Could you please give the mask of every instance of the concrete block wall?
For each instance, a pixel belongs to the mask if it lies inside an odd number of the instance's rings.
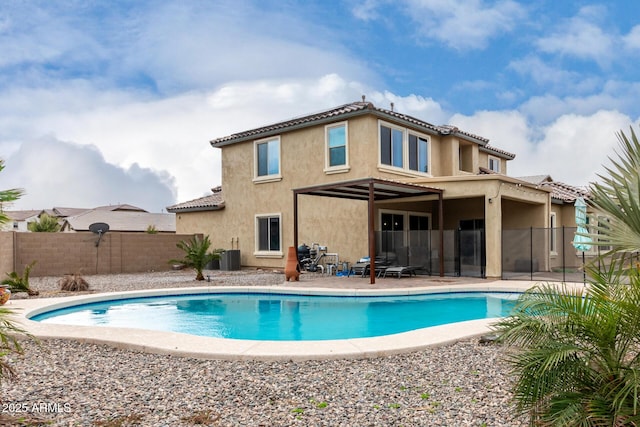
[[[5,272],[9,272],[13,271],[14,252],[13,247],[15,232],[0,232],[0,276],[3,280],[5,277]]]
[[[174,258],[180,259],[185,254],[175,246],[179,241],[192,239],[193,235],[134,233],[111,232],[103,235],[97,247],[98,236],[92,233],[30,233],[0,232],[0,276],[4,277],[7,272],[16,271],[21,273],[28,264],[37,261],[31,271],[31,276],[54,276],[77,273],[85,275],[96,274],[112,274],[170,270],[172,266],[168,261]]]

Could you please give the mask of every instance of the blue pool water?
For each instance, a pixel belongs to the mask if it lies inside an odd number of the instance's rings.
[[[469,292],[465,293],[447,293],[398,297],[339,297],[260,294],[253,293],[237,294],[205,294],[174,296],[150,297],[86,304],[39,314],[30,319],[46,323],[123,327],[170,331],[210,337],[255,340],[326,340],[383,336],[433,326],[469,320],[507,316],[519,295],[512,293],[491,293]]]

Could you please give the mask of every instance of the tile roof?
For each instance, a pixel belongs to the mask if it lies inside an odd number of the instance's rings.
[[[552,182],[542,182],[539,186],[544,187],[551,188],[552,192],[552,198],[568,203],[574,203],[577,198],[580,197],[587,199],[591,196],[589,190],[582,187],[577,187],[567,184],[560,182]]]
[[[147,212],[147,211],[141,208],[132,205],[126,204],[118,204],[114,205],[110,205],[100,206],[93,209],[99,210],[114,211],[128,211],[143,212]]]
[[[352,116],[367,114],[373,114],[379,117],[403,122],[418,128],[427,133],[441,135],[454,135],[474,142],[497,154],[503,155],[514,159],[515,155],[488,145],[489,139],[464,131],[452,125],[434,125],[425,121],[391,110],[376,107],[370,102],[363,101],[347,104],[320,112],[295,118],[288,120],[218,138],[210,141],[212,146],[219,147],[262,137],[275,135],[285,130],[291,130],[330,122]]]
[[[51,210],[47,209],[46,211],[49,215],[58,217],[62,217],[62,218],[79,214],[86,211],[91,209],[83,208],[78,208],[58,207],[54,207]]]
[[[528,182],[534,184],[540,184],[544,182],[549,182],[553,181],[553,180],[550,175],[534,175],[530,176],[523,176],[517,177],[517,179]]]
[[[154,226],[158,232],[176,232],[175,218],[174,214],[153,213],[134,211],[117,211],[93,209],[74,216],[67,217],[64,222],[63,227],[63,231],[69,228],[74,231],[88,231],[91,224],[99,222],[109,224],[109,231],[138,232],[145,232],[149,226]]]
[[[2,212],[12,220],[17,221],[23,221],[39,215],[44,211],[40,210],[21,210],[11,211],[7,210]]]
[[[176,213],[185,212],[208,211],[219,210],[224,208],[224,199],[221,185],[212,189],[212,194],[210,195],[173,205],[166,208],[168,212]]]
[[[553,181],[550,175],[533,175],[531,176],[527,176],[517,177],[517,179],[531,183],[541,187],[545,187],[551,189],[552,193],[551,194],[552,198],[567,203],[574,203],[579,196],[587,199],[590,197],[590,193],[588,189],[584,187],[577,187],[565,183]]]

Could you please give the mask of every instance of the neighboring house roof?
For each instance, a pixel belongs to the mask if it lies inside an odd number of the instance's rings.
[[[116,205],[109,205],[96,207],[92,209],[84,208],[55,207],[52,209],[46,209],[44,212],[52,216],[60,218],[64,218],[81,214],[81,213],[93,210],[112,211],[125,211],[148,212],[141,208],[132,205],[126,204],[118,204]]]
[[[494,154],[511,159],[515,158],[515,155],[488,145],[489,139],[463,131],[452,125],[442,125],[438,126],[416,118],[390,110],[375,107],[372,103],[363,101],[347,104],[321,112],[296,118],[219,138],[210,141],[212,146],[219,147],[255,139],[279,134],[283,131],[290,131],[301,128],[332,122],[341,119],[367,114],[372,114],[380,118],[397,122],[403,122],[412,127],[419,128],[426,133],[436,135],[453,135],[477,143],[486,150]]]
[[[63,218],[79,214],[90,209],[85,208],[76,208],[58,207],[54,207],[50,210],[45,210],[46,213],[52,216]]]
[[[94,209],[66,218],[63,224],[62,231],[88,231],[91,224],[99,222],[109,224],[109,231],[123,231],[134,232],[147,231],[149,226],[154,226],[158,232],[176,232],[175,214],[152,213],[133,211],[114,211]]]
[[[176,213],[219,210],[224,208],[224,199],[221,185],[212,189],[213,194],[170,206],[166,208],[168,212]]]
[[[531,176],[516,177],[517,179],[531,183],[543,188],[547,188],[551,190],[551,198],[562,202],[573,204],[578,197],[589,198],[590,194],[589,190],[583,187],[578,187],[560,182],[553,181],[550,175],[535,175]]]
[[[126,211],[145,212],[149,212],[143,209],[132,205],[126,204],[118,204],[116,205],[111,205],[101,206],[94,208],[95,210],[116,211]]]
[[[42,210],[18,210],[16,211],[3,211],[3,213],[13,221],[24,221],[30,218],[36,217],[42,213]]]

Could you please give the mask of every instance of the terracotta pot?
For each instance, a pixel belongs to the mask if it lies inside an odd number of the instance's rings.
[[[298,267],[297,249],[291,245],[288,249],[288,253],[287,258],[285,269],[285,275],[286,281],[299,281],[299,277],[300,273]]]
[[[11,295],[11,291],[9,290],[7,286],[0,286],[0,305],[3,305],[9,301]]]

